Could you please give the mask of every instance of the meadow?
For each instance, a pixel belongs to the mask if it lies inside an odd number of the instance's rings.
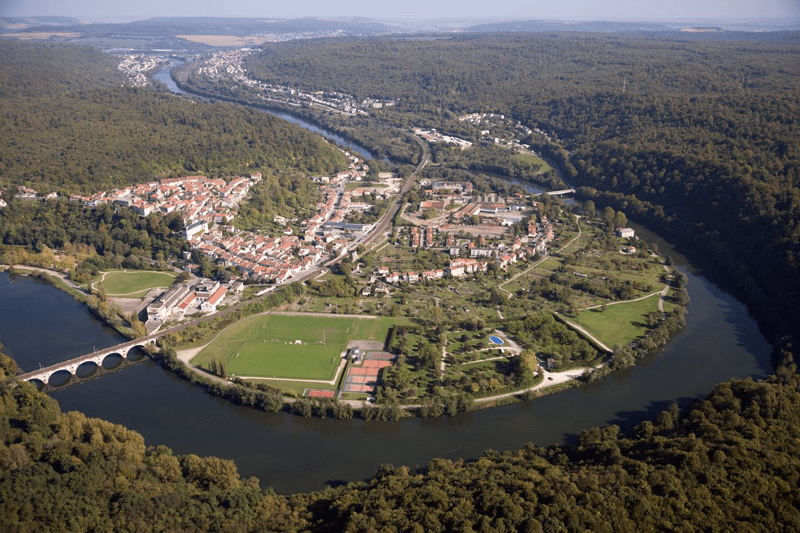
[[[628,302],[607,306],[605,311],[600,308],[591,309],[580,311],[576,319],[570,317],[570,320],[580,325],[611,348],[616,344],[625,345],[631,340],[647,333],[650,328],[645,325],[647,313],[658,311],[659,296],[655,295],[648,298],[633,302]]]

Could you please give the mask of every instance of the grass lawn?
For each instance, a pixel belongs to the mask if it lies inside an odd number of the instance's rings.
[[[357,182],[348,182],[345,187],[347,191],[363,188],[388,188],[388,185],[383,183]]]
[[[531,162],[540,167],[538,173],[544,173],[550,170],[551,167],[543,160],[536,156],[529,154],[517,154],[515,157],[518,159]]]
[[[543,271],[550,271],[550,272],[554,271],[560,267],[562,262],[559,258],[550,257],[546,259],[536,267],[536,270]]]
[[[299,397],[307,389],[334,390],[336,387],[320,383],[297,381],[288,381],[274,380],[261,379],[257,380],[251,380],[250,383],[261,384],[265,384],[278,389],[285,393],[295,392]]]
[[[645,334],[648,329],[645,325],[645,315],[650,312],[658,310],[659,295],[655,295],[640,301],[607,306],[604,312],[599,308],[579,312],[577,318],[568,319],[582,326],[611,348],[616,344],[624,345],[631,340]]]
[[[355,329],[353,335],[350,336],[351,339],[375,341],[385,342],[389,331],[393,325],[411,325],[410,321],[405,318],[397,318],[358,319],[354,323]]]
[[[163,272],[115,271],[106,273],[102,283],[108,295],[131,295],[152,289],[158,287],[171,287],[177,274],[173,273]]]
[[[498,360],[494,360],[488,361],[484,359],[480,359],[475,362],[468,362],[455,365],[450,369],[454,372],[459,372],[463,371],[467,369],[486,370],[496,370]],[[496,355],[491,357],[497,357]],[[488,356],[485,357],[489,358]]]
[[[251,317],[232,325],[192,360],[192,364],[206,368],[212,359],[225,362],[228,373],[240,376],[287,378],[301,380],[329,380],[333,378],[341,360],[341,355],[350,339],[384,341],[391,325],[397,321],[393,319],[366,319],[335,317],[274,315],[270,314]]]

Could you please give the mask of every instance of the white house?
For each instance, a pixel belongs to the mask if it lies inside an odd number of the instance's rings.
[[[630,228],[617,228],[616,233],[616,235],[622,238],[633,238],[635,234],[634,230]]]

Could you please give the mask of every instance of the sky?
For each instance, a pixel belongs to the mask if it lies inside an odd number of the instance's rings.
[[[18,16],[53,15],[74,17],[84,22],[120,22],[162,16],[204,16],[258,18],[292,18],[305,17],[360,16],[374,18],[477,18],[543,20],[620,20],[663,21],[712,20],[729,21],[741,19],[800,19],[800,0],[482,0],[397,0],[386,2],[378,0],[235,0],[231,1],[205,0],[0,0],[0,16]]]

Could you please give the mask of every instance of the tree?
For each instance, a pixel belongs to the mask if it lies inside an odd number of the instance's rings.
[[[596,210],[595,203],[591,200],[587,200],[583,206],[583,211],[586,216],[593,219],[596,215]]]
[[[427,368],[438,372],[440,370],[441,350],[436,345],[424,342],[420,348],[418,358],[418,369]]]
[[[627,227],[627,223],[628,223],[626,215],[621,211],[617,211],[614,217],[614,226],[618,228],[622,228]]]
[[[533,350],[524,350],[521,354],[512,359],[512,365],[515,383],[518,386],[523,386],[532,382],[534,377],[534,373],[538,365],[538,361]]]
[[[501,306],[507,303],[507,295],[503,292],[498,288],[498,287],[494,286],[489,289],[489,302],[494,305]]]
[[[613,208],[607,205],[604,209],[603,221],[604,219],[606,226],[613,229],[616,214]]]

